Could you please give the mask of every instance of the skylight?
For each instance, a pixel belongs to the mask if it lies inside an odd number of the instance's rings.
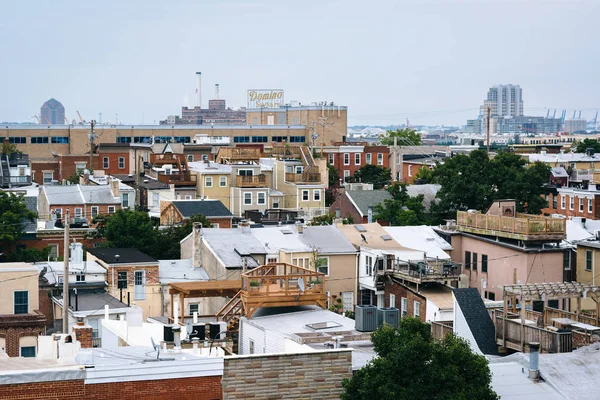
[[[306,328],[307,327],[314,330],[328,329],[332,328],[341,327],[342,325],[338,323],[331,321],[326,321],[328,322],[323,322],[308,324],[306,324]]]
[[[292,231],[287,229],[284,229],[280,231],[285,235],[289,235],[293,233]]]
[[[355,225],[355,229],[360,232],[367,232],[367,230],[361,225],[357,225],[359,224]]]
[[[381,237],[384,241],[388,241],[392,240],[391,236],[387,235],[381,235]]]

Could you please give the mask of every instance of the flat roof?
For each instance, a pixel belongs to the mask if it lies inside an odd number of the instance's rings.
[[[155,130],[164,131],[168,130],[179,131],[203,131],[226,130],[244,130],[248,129],[263,130],[277,130],[284,129],[305,130],[307,126],[301,125],[206,125],[137,125],[99,125],[95,126],[95,132],[101,132],[105,129],[122,129],[126,131],[120,132],[121,136],[130,136],[125,133],[131,130]],[[68,125],[64,124],[46,125],[4,124],[0,124],[0,129],[25,130],[47,131],[50,130],[82,130],[87,133],[90,129],[90,125]]]

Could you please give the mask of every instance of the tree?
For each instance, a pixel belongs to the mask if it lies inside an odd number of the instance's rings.
[[[8,253],[6,260],[8,262],[34,262],[47,261],[50,254],[50,247],[45,247],[41,249],[33,248],[17,249],[16,253]]]
[[[20,238],[23,233],[24,227],[27,221],[33,222],[37,216],[37,214],[27,209],[23,195],[17,195],[8,192],[0,191],[0,243],[13,245],[16,240]]]
[[[587,152],[587,149],[593,149],[594,153],[599,153],[600,151],[600,142],[596,139],[592,139],[586,138],[582,141],[577,141],[575,144],[575,150],[573,150],[577,153],[583,153]]]
[[[355,182],[369,183],[373,184],[373,189],[381,189],[385,186],[389,185],[392,181],[391,170],[387,168],[380,166],[369,164],[367,164],[356,171],[353,176],[352,181]]]
[[[9,155],[15,153],[20,153],[15,144],[11,144],[8,140],[4,140],[2,143],[2,155]]]
[[[72,175],[66,179],[66,181],[71,183],[71,184],[75,185],[80,183],[80,178],[84,175],[84,171],[80,169],[80,170],[77,171]]]
[[[436,177],[433,171],[433,168],[431,168],[427,166],[422,166],[417,173],[415,177],[415,181],[420,181],[425,184],[432,184],[437,183]]]
[[[147,213],[139,211],[120,209],[116,213],[106,216],[106,225],[104,229],[104,234],[107,240],[106,247],[129,248],[134,248],[154,257],[156,246],[158,243],[158,230],[154,225]]]
[[[329,188],[334,188],[339,186],[339,173],[338,169],[334,166],[330,164],[328,164],[328,178]]]
[[[380,136],[380,140],[381,144],[390,146],[394,144],[394,138],[397,138],[397,144],[400,146],[416,146],[421,145],[421,135],[414,129],[413,129],[407,127],[402,129],[392,130],[388,130],[385,134]]]
[[[491,161],[484,150],[476,150],[467,155],[460,155],[447,159],[433,170],[433,175],[441,187],[437,194],[440,203],[435,207],[444,218],[453,218],[457,210],[464,210],[473,209],[485,212],[495,199],[516,199],[518,211],[539,214],[542,208],[547,206],[546,202],[541,196],[544,192],[544,185],[548,182],[550,175],[550,167],[544,163],[538,162],[528,165],[522,157],[514,153],[501,150]]]
[[[387,190],[393,198],[384,200],[383,204],[376,204],[373,209],[376,220],[377,219],[385,220],[394,226],[405,226],[427,224],[428,219],[425,213],[425,207],[423,203],[424,199],[424,195],[419,195],[415,197],[410,197],[407,191],[406,184],[399,182],[394,182]]]
[[[439,341],[432,338],[430,326],[415,318],[401,318],[398,330],[386,324],[375,331],[371,337],[377,357],[355,373],[352,377],[343,381],[344,392],[341,396],[342,400],[375,399],[389,400],[396,399],[461,399],[495,400],[499,398],[491,386],[491,375],[486,358],[471,351],[468,342],[451,334]]]
[[[155,258],[166,259],[180,259],[180,242],[192,232],[194,223],[201,223],[203,227],[207,228],[211,226],[211,222],[203,215],[199,214],[191,217],[183,222],[183,224],[179,226],[171,226],[159,231],[158,236],[158,240],[152,254]]]

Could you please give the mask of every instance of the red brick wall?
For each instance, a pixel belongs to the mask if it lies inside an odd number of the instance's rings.
[[[414,303],[415,301],[420,303],[419,309],[421,321],[425,322],[426,314],[426,298],[417,294],[405,286],[397,282],[394,281],[391,283],[386,282],[384,289],[384,307],[395,307],[401,310],[401,298],[407,298],[407,317],[414,317]],[[395,305],[390,305],[390,294],[394,294],[396,303]]]
[[[416,178],[416,176],[419,172],[421,168],[425,167],[426,168],[432,169],[429,165],[424,165],[421,163],[413,163],[405,160],[402,165],[402,182],[409,184],[413,184]],[[410,168],[410,174],[408,173]]]
[[[73,331],[75,335],[76,340],[80,342],[82,348],[92,348],[93,346],[92,327],[88,326],[81,326],[77,325],[73,327]]]
[[[51,289],[39,289],[39,310],[46,318],[46,328],[50,328],[53,327],[54,321],[53,303],[50,297]]]
[[[84,380],[69,380],[67,381],[61,381],[41,382],[25,384],[20,384],[0,385],[0,400],[16,399],[23,400],[29,399],[36,400],[38,399],[53,400],[86,399]]]
[[[204,377],[143,381],[133,381],[85,385],[83,380],[58,381],[8,385],[0,385],[0,400],[17,399],[32,399],[61,400],[76,399],[99,400],[212,400],[222,399],[221,376],[214,376],[210,377]]]
[[[59,231],[56,235],[48,236],[44,235],[33,239],[21,239],[16,242],[19,245],[23,245],[27,248],[32,248],[41,249],[52,244],[58,246],[58,255],[62,257],[64,254],[64,239],[61,231]],[[71,231],[70,237],[77,242],[82,243],[85,248],[93,248],[95,243],[101,243],[107,241],[104,239],[85,239],[82,234],[74,234],[72,229]]]
[[[134,287],[134,270],[145,270],[146,285],[159,284],[159,269],[158,265],[134,266],[122,265],[124,266],[119,266],[111,267],[107,274],[108,284],[109,288],[113,286],[113,274],[115,281],[118,277],[118,272],[123,271],[127,271],[128,282],[128,286]],[[114,286],[117,287],[117,282],[114,282]]]
[[[371,154],[371,165],[379,165],[377,162],[378,153],[383,153],[383,167],[389,168],[389,148],[386,146],[365,146],[363,152],[359,152],[360,156],[360,163],[357,165],[355,157],[356,152],[350,152],[344,151],[344,146],[340,146],[339,153],[333,153],[333,165],[338,171],[339,179],[343,179],[345,170],[349,171],[350,176],[353,176],[356,171],[367,164],[366,160],[367,156],[366,155],[367,153]],[[349,165],[344,165],[344,154],[349,153]],[[325,154],[326,160],[330,160],[329,154]]]
[[[214,224],[218,224],[219,226],[219,228],[231,228],[232,226],[232,219],[230,218],[209,218],[209,221]]]
[[[6,348],[5,349],[8,356],[13,357],[20,357],[20,346],[19,341],[21,337],[28,336],[37,336],[45,333],[45,319],[36,327],[20,327],[17,321],[13,326],[7,327],[0,327],[0,338],[4,338],[6,342],[5,344]]]
[[[367,216],[363,217],[366,218],[363,220],[358,211],[354,206],[345,193],[340,195],[338,194],[336,199],[329,209],[330,213],[336,214],[337,209],[339,209],[341,218],[347,218],[349,214],[355,223],[366,223]]]
[[[570,195],[566,194],[556,195],[557,199],[556,208],[553,208],[553,201],[555,194],[550,193],[548,197],[548,207],[542,210],[543,213],[548,214],[558,214],[570,217],[580,217],[592,219],[600,219],[600,196],[594,196],[592,204],[592,212],[588,213],[588,204],[586,198],[581,199],[576,195],[574,197],[574,206],[572,211],[570,208]],[[565,209],[562,209],[561,204],[561,197],[565,196]],[[583,212],[579,212],[579,206],[580,200],[583,202]]]
[[[115,212],[121,209],[121,204],[108,204],[86,205],[75,205],[71,204],[69,205],[54,205],[50,206],[48,211],[43,210],[39,210],[40,214],[40,217],[46,219],[46,212],[51,213],[52,210],[61,209],[63,217],[66,217],[66,211],[69,210],[70,218],[75,217],[75,208],[82,208],[82,216],[88,220],[88,223],[91,223],[92,219],[92,207],[98,207],[98,214],[109,215],[109,207],[114,207]]]
[[[129,151],[115,152],[105,152],[99,152],[99,166],[96,168],[103,170],[107,175],[122,174],[129,174],[133,172],[133,168],[130,165],[130,158]],[[124,158],[124,168],[119,168],[119,164],[118,162],[120,157]],[[104,168],[104,158],[108,158],[108,168]]]

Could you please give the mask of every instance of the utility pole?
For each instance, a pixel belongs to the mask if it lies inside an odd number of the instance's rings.
[[[68,318],[69,314],[69,227],[69,211],[67,208],[66,213],[66,217],[64,223],[64,261],[63,294],[63,333],[66,334],[68,333],[69,322]]]
[[[95,122],[93,119],[91,122],[91,132],[89,133],[90,145],[90,162],[89,169],[91,175],[93,171],[93,162],[94,146],[94,142],[95,138],[94,129]]]
[[[487,114],[486,118],[487,122],[487,152],[489,158],[490,150],[490,123],[491,111],[491,107],[488,106],[487,109]]]
[[[136,204],[138,211],[141,205],[141,201],[140,178],[140,161],[142,160],[142,156],[140,155],[136,155],[134,156],[136,165],[135,169],[136,183]]]

